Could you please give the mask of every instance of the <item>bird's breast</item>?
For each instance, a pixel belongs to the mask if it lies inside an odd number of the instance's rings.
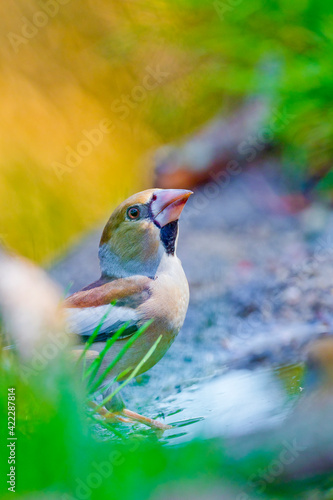
[[[179,260],[175,257],[168,257],[172,261],[167,261],[151,284],[148,296],[150,297],[145,300],[137,307],[136,311],[141,323],[143,323],[153,318],[153,322],[148,328],[137,340],[119,361],[114,369],[109,375],[111,377],[117,376],[125,370],[130,368],[133,369],[139,364],[157,339],[161,337],[155,350],[146,362],[141,368],[138,374],[143,373],[148,370],[158,362],[165,354],[173,342],[184,322],[189,302],[189,289],[186,277]],[[125,340],[118,340],[111,350],[110,356],[106,356],[105,362],[102,368],[105,368],[114,356],[118,354],[127,341]],[[100,342],[101,346],[97,350],[102,349],[105,344]]]
[[[152,291],[150,299],[143,305],[144,315],[147,318],[154,318],[156,323],[167,331],[171,335],[176,335],[183,325],[188,307],[189,299],[189,286],[183,269],[181,263],[177,257],[169,256],[166,264],[158,274],[151,286]]]

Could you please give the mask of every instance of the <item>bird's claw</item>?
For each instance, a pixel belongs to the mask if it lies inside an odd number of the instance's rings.
[[[125,408],[120,412],[124,415],[129,418],[134,422],[138,422],[146,425],[152,428],[158,429],[161,430],[167,430],[172,428],[172,426],[163,423],[157,420],[152,419],[144,416],[132,411]]]
[[[144,416],[132,411],[125,408],[117,412],[110,412],[104,407],[99,408],[97,404],[93,402],[89,402],[89,406],[97,412],[108,421],[116,423],[116,422],[131,423],[139,422],[152,428],[160,430],[167,430],[173,427],[153,419]]]

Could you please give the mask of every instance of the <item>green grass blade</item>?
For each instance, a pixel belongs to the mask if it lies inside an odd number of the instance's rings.
[[[85,346],[80,356],[77,361],[77,364],[81,362],[87,351],[91,346],[101,329],[113,306],[114,306],[115,302],[111,302],[110,306],[106,312],[101,319],[100,323],[98,325],[91,336],[89,338],[85,345]]]
[[[91,401],[97,397],[102,394],[106,391],[113,385],[118,382],[118,380],[122,378],[129,373],[132,369],[130,366],[129,368],[127,368],[122,372],[115,378],[106,385],[102,387],[93,393],[93,398],[87,400]]]
[[[146,354],[130,375],[119,387],[103,400],[101,404],[94,408],[94,411],[97,411],[104,406],[134,378],[137,374],[146,361],[148,360],[155,350],[157,346],[162,338],[162,335],[160,335],[153,345]]]
[[[89,417],[94,423],[102,427],[103,427],[110,432],[111,432],[116,435],[116,436],[122,440],[126,439],[125,438],[120,432],[116,430],[113,424],[105,422],[105,420],[101,419],[96,419],[98,418],[94,417],[94,414],[90,414]]]
[[[64,298],[67,297],[68,294],[74,283],[73,281],[69,281],[63,293]]]
[[[122,334],[126,329],[129,326],[130,322],[126,322],[110,339],[108,339],[103,350],[99,353],[98,357],[94,360],[84,374],[83,379],[84,381],[90,374],[91,376],[89,382],[89,386],[92,382],[95,377],[98,370],[99,369],[106,354],[115,342]]]
[[[107,367],[103,373],[90,389],[91,393],[95,391],[100,386],[107,376],[108,374],[114,367],[123,356],[126,352],[133,344],[147,329],[152,323],[154,319],[152,319],[147,322],[127,341],[125,345],[118,354],[112,361],[108,367]]]

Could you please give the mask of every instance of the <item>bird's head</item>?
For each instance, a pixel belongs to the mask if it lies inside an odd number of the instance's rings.
[[[143,274],[150,277],[154,277],[163,256],[175,256],[178,231],[178,220],[185,205],[192,192],[187,190],[179,189],[150,189],[131,196],[116,208],[105,227],[101,239],[99,253],[102,275],[112,277],[124,277],[136,274]]]

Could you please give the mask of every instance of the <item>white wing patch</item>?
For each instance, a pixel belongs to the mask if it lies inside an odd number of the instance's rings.
[[[106,315],[99,331],[100,334],[111,332],[116,332],[123,325],[128,322],[132,325],[138,322],[140,319],[134,309],[118,306],[103,305],[103,306],[80,308],[66,308],[65,311],[67,318],[67,323],[71,332],[79,335],[86,336],[92,335],[92,334],[102,321],[103,317]]]

